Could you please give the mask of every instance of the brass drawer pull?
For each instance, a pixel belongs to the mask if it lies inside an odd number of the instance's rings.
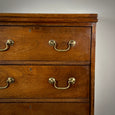
[[[9,87],[9,85],[15,81],[14,78],[10,77],[8,77],[7,82],[6,80],[7,85],[2,87],[0,87],[0,89],[4,89]]]
[[[75,46],[76,42],[77,41],[71,40],[68,42],[68,48],[66,49],[57,49],[56,45],[57,47],[55,40],[49,40],[49,45],[54,47],[55,50],[60,52],[64,52],[70,50],[71,46]]]
[[[57,89],[66,89],[70,88],[71,84],[73,84],[71,85],[75,84],[76,80],[75,78],[69,78],[68,81],[68,86],[66,87],[58,87],[56,86],[56,82],[55,78],[49,78],[49,83],[55,85],[53,86]]]
[[[10,46],[14,44],[14,41],[9,39],[6,41],[6,47],[4,49],[0,49],[1,52],[4,51],[8,50],[10,47]]]

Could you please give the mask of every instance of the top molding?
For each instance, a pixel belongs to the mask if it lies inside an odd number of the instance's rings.
[[[58,23],[67,23],[71,22],[76,23],[81,22],[90,23],[94,23],[92,22],[96,23],[98,21],[97,16],[97,14],[29,14],[25,13],[27,14],[23,13],[22,14],[20,13],[0,13],[0,22],[29,22],[42,23],[47,22],[56,23],[60,22]]]

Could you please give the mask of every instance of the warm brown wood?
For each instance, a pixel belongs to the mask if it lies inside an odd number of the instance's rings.
[[[0,103],[0,114],[3,115],[89,115],[89,104],[87,103],[83,104],[85,103],[6,103],[8,104],[4,103]]]
[[[82,99],[76,99],[78,98],[74,99],[76,98],[72,99],[67,98],[69,99],[64,98],[60,99],[43,99],[45,98],[41,99],[2,99],[1,97],[0,102],[1,103],[7,103],[11,102],[9,103],[13,102],[18,103],[18,102],[22,103],[26,103],[35,102],[33,103],[37,102],[35,103],[39,102],[42,103],[40,102],[45,103],[51,102],[49,103],[53,102],[54,103],[63,103],[61,102],[66,103],[68,102],[69,103],[76,103],[74,102],[80,103],[78,102],[82,103],[80,102],[85,103],[89,103],[89,99],[84,99],[80,98]]]
[[[30,14],[24,13],[0,13],[0,17],[17,17],[28,18],[32,17],[30,18],[71,18],[69,19],[74,18],[93,18],[97,19],[97,14],[43,14],[31,13],[33,14],[29,13]]]
[[[79,22],[96,22],[98,21],[94,18],[74,18],[68,19],[70,18],[66,18],[66,20],[63,18],[57,18],[59,19],[51,18],[47,18],[47,21],[46,18],[18,18],[14,17],[7,19],[9,18],[6,18],[2,17],[1,19],[0,17],[0,21],[3,22],[39,22],[43,23],[48,21],[53,23],[60,22],[64,22],[62,23],[66,22],[70,22],[70,21],[74,23]]]
[[[0,90],[0,115],[62,115],[94,115],[94,95],[95,73],[95,40],[96,30],[97,14],[16,14],[0,13],[0,48],[4,48],[7,39],[11,39],[15,42],[14,46],[11,46],[9,50],[4,52],[0,52],[0,86],[5,86],[8,77],[14,77],[16,81],[6,89]],[[56,90],[52,85],[48,83],[48,77],[55,77],[58,82],[57,86],[67,86],[67,81],[69,77],[76,77],[76,84],[71,86],[71,88],[66,90]],[[56,52],[47,42],[52,39],[55,40],[58,44],[57,48],[61,48],[63,49],[67,48],[67,42],[70,40],[77,40],[77,45],[67,52]]]
[[[48,27],[31,26],[25,27],[5,27],[1,26],[0,29],[0,48],[4,48],[4,45],[7,40],[7,39],[11,39],[15,42],[13,47],[12,45],[9,50],[4,52],[0,52],[0,60],[38,60],[51,61],[49,60],[56,61],[90,61],[90,49],[91,31],[91,27]],[[65,52],[58,52],[54,50],[53,46],[50,46],[48,43],[49,40],[53,40],[51,39],[55,40],[58,46],[56,47],[59,49],[65,49],[69,46],[66,44],[70,41],[68,40],[74,40],[77,42],[75,46],[70,49],[69,51]]]
[[[16,65],[39,65],[37,64],[42,65],[69,65],[67,66],[72,65],[90,65],[90,61],[37,61],[33,60],[29,61],[25,60],[0,60],[0,64],[3,65],[11,65],[9,64]]]
[[[61,23],[50,23],[52,22],[47,23],[33,22],[26,22],[28,23],[20,22],[21,23],[17,22],[12,22],[14,23],[10,22],[0,22],[0,26],[45,26],[43,25],[48,26],[68,26],[72,27],[76,26],[83,27],[91,27],[92,25],[93,24],[89,22],[87,23],[83,22],[79,23],[75,22],[75,23],[68,22],[64,23],[59,22]]]
[[[78,22],[97,22],[97,14],[2,14],[1,12],[0,17],[0,21],[3,22],[38,22],[42,23],[47,22],[45,23],[50,22],[55,23],[60,22],[64,23],[67,22],[71,22],[71,23],[75,22],[73,23]]]
[[[15,83],[13,83],[6,89],[0,90],[0,98],[23,98],[46,98],[83,98],[88,99],[89,97],[89,66],[0,66],[0,86],[5,86],[6,83],[5,82],[9,76],[15,78]],[[67,86],[68,78],[73,77],[77,78],[76,79],[76,83],[66,90],[59,90],[54,88],[53,85],[49,84],[48,81],[48,80],[50,77],[54,77],[56,80],[58,84],[56,85],[59,87],[65,87]]]
[[[92,46],[91,51],[91,88],[90,86],[91,90],[90,88],[91,92],[91,93],[90,97],[92,98],[90,98],[91,100],[91,115],[94,115],[94,96],[95,92],[94,94],[95,82],[95,44],[96,40],[95,42],[96,36],[96,24],[93,24],[92,29],[92,41],[91,48]]]

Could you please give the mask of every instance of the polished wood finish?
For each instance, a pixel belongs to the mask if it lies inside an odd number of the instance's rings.
[[[64,98],[59,99],[61,98],[50,99],[52,98],[46,99],[48,98],[43,98],[39,99],[41,98],[33,99],[29,99],[31,98],[25,99],[18,99],[20,98],[16,99],[18,98],[14,99],[16,98],[10,99],[6,99],[8,98],[3,99],[5,98],[0,98],[0,103],[19,103],[17,102],[22,103],[30,103],[31,102],[36,103],[40,103],[38,102],[43,103],[63,103],[61,102],[66,103],[76,103],[74,102],[78,103],[82,103],[80,102],[85,103],[89,103],[89,99],[82,98],[84,99],[80,98],[82,99],[78,98],[73,98],[75,99],[69,98],[71,99],[67,98],[68,99]]]
[[[35,98],[33,99],[38,98],[87,98],[88,100],[89,94],[89,66],[0,66],[0,86],[4,86],[6,84],[5,82],[8,77],[13,77],[15,80],[16,81],[7,88],[8,89],[0,90],[0,98]],[[58,84],[58,87],[66,87],[69,78],[72,77],[76,78],[76,83],[69,88],[70,89],[63,90],[59,90],[54,88],[53,85],[49,84],[48,81],[48,80],[50,77],[54,77],[56,80]]]
[[[89,115],[89,104],[87,103],[0,103],[0,114],[3,115]]]
[[[6,39],[11,39],[15,42],[14,45],[8,51],[4,52],[0,52],[0,60],[30,60],[52,61],[81,61],[85,62],[90,61],[90,51],[91,33],[91,27],[53,27],[55,26],[49,27],[32,26],[26,27],[2,27],[1,25],[0,30],[0,48],[4,48],[5,42],[8,40]],[[56,41],[58,50],[59,49],[65,49],[69,46],[68,45],[67,43],[71,40],[75,40],[76,41],[76,45],[66,52],[58,52],[54,50],[53,46],[51,46],[48,44],[49,40],[53,40],[52,39]]]
[[[14,23],[10,22],[0,22],[0,26],[60,26],[58,27],[63,26],[68,26],[73,27],[77,26],[82,27],[90,27],[94,24],[89,22],[88,23],[84,22],[79,22],[81,23],[76,22],[70,23],[72,22],[68,22],[62,23],[60,22],[56,23],[52,23],[52,22],[47,23],[43,22],[45,23],[35,22],[25,22],[27,23],[21,22],[12,22]]]
[[[20,17],[25,18],[31,18],[29,17],[34,18],[47,18],[45,19],[50,18],[71,18],[69,19],[74,18],[95,18],[97,21],[97,14],[43,14],[31,13],[33,14],[29,13],[30,14],[24,13],[0,13],[0,17],[8,17],[6,18],[11,17],[12,18],[13,17],[17,17],[22,18]]]
[[[91,115],[94,115],[94,96],[95,92],[94,94],[95,82],[95,47],[96,39],[95,41],[96,37],[96,24],[93,24],[92,29],[92,41],[91,48],[92,46],[91,51],[91,79],[90,77],[91,81],[91,88],[90,86],[91,90],[90,88],[91,93],[90,97],[91,101]]]
[[[34,115],[94,115],[94,94],[95,72],[95,40],[96,30],[97,14],[16,14],[0,13],[0,48],[4,48],[7,39],[11,39],[15,42],[13,46],[11,46],[9,50],[4,52],[0,52],[0,87],[6,85],[6,81],[9,76],[15,78],[15,82],[10,85],[7,89],[0,90],[0,115]],[[67,81],[69,77],[76,77],[76,84],[72,85],[69,89],[65,90],[59,90],[55,89],[52,85],[48,83],[48,77],[55,77],[58,84],[56,86],[67,86]],[[54,50],[52,46],[49,46],[48,41],[54,39],[57,44],[57,48],[62,49],[67,48],[67,42],[70,40],[74,40],[78,43],[73,47],[67,52],[58,52]]]
[[[0,60],[0,64],[3,65],[11,65],[9,64],[16,65],[39,65],[37,64],[42,65],[69,65],[67,66],[76,65],[90,65],[91,64],[90,61],[42,61],[38,60],[40,61],[36,60],[30,60],[32,61],[28,60],[30,61],[24,60]]]
[[[34,22],[43,23],[45,22],[48,23],[46,22],[50,23],[48,22],[55,23],[60,22],[62,23],[69,22],[73,23],[71,22],[97,22],[97,14],[7,14],[1,13],[0,16],[0,21],[3,22]]]

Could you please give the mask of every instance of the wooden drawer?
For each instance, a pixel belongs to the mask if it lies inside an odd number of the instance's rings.
[[[89,104],[87,103],[0,103],[0,115],[89,115]]]
[[[6,81],[8,77],[13,77],[15,80],[15,82],[9,85],[9,87],[5,89],[1,89],[0,92],[0,98],[9,98],[7,99],[18,98],[22,99],[24,98],[29,99],[27,98],[32,98],[36,99],[41,98],[51,98],[55,99],[58,98],[63,99],[67,98],[80,99],[89,99],[89,82],[90,84],[89,75],[89,66],[34,66],[20,66],[8,65],[6,66],[0,66],[0,85],[1,87],[6,85]],[[54,77],[55,78],[57,82],[56,85],[58,87],[67,87],[69,78],[74,77],[76,80],[75,84],[72,85],[71,83],[70,88],[66,89],[58,89],[54,88],[54,85],[49,83],[48,80],[48,79],[52,77]]]
[[[94,99],[95,67],[95,38],[96,30],[97,14],[0,14],[0,115],[63,115],[94,115]],[[54,43],[49,40],[55,40],[55,43]],[[10,43],[14,44],[11,47]],[[70,43],[71,40],[75,40]],[[11,43],[10,39],[13,40]]]
[[[12,39],[14,41],[14,45],[9,47],[8,51],[0,52],[0,60],[10,60],[33,61],[31,60],[37,61],[35,60],[44,61],[84,61],[86,62],[90,60],[90,53],[91,33],[91,27],[73,27],[69,26],[65,27],[61,26],[25,26],[27,27],[21,26],[0,26],[0,49],[3,49],[5,46],[5,44],[8,39]],[[69,51],[65,52],[59,52],[54,49],[52,45],[51,47],[48,42],[50,41],[48,40],[55,40],[57,44],[56,48],[57,47],[59,49],[64,49],[68,48],[68,43],[70,40],[74,40],[76,41],[76,45],[73,47],[71,47]]]

